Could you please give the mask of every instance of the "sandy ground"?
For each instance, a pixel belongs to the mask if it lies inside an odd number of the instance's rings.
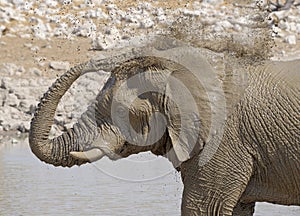
[[[42,76],[49,77],[54,77],[58,75],[57,73],[51,73],[48,62],[53,61],[66,61],[73,65],[83,62],[91,58],[95,52],[90,50],[90,38],[78,38],[75,40],[69,40],[65,39],[53,38],[50,40],[43,40],[32,38],[6,37],[2,37],[0,40],[1,41],[0,48],[1,49],[0,56],[0,63],[13,63],[20,66],[24,67],[26,71],[22,76],[28,77],[33,75],[28,73],[27,74],[29,68],[35,67],[44,72]],[[30,48],[36,46],[41,48],[38,50],[33,50]]]
[[[65,61],[69,62],[71,66],[85,61],[98,54],[97,51],[91,50],[91,39],[87,38],[79,37],[74,40],[55,38],[50,39],[52,40],[44,40],[33,38],[7,37],[2,37],[0,40],[0,64],[5,63],[13,63],[19,66],[23,66],[27,72],[21,75],[27,78],[33,75],[28,73],[28,69],[34,67],[39,69],[43,72],[42,76],[50,78],[57,76],[63,72],[49,70],[49,62],[54,61]],[[274,55],[273,59],[280,60],[291,60],[300,58],[300,44],[292,45],[280,42],[275,39],[276,43],[274,49]],[[38,50],[30,49],[36,46],[41,48]]]

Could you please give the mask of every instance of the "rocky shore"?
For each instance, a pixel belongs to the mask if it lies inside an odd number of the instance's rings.
[[[213,34],[241,34],[251,27],[255,21],[251,21],[249,11],[257,9],[255,1],[243,1],[231,5],[230,1],[211,0],[197,1],[172,1],[155,0],[148,2],[138,2],[131,0],[124,1],[110,0],[72,0],[43,0],[33,1],[11,0],[0,0],[0,134],[14,131],[19,134],[29,132],[32,115],[41,96],[58,76],[74,65],[84,61],[106,50],[119,46],[128,39],[138,35],[156,34],[169,30],[173,22],[180,17],[197,17],[198,26],[204,26]],[[107,79],[107,74],[101,73],[95,73],[81,77],[64,97],[58,108],[52,133],[53,135],[73,124],[101,88],[102,84]],[[269,13],[266,18],[273,33],[275,44],[273,48],[274,59],[292,59],[300,56],[299,48],[300,20],[300,7],[293,7],[289,10]],[[262,3],[261,8],[266,7]]]

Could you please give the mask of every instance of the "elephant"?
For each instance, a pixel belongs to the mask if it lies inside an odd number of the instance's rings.
[[[150,150],[153,154],[165,156],[181,174],[184,187],[182,198],[182,215],[253,215],[255,202],[267,202],[286,205],[300,205],[300,180],[299,103],[299,76],[300,60],[284,62],[268,60],[253,61],[213,53],[209,50],[194,48],[189,45],[174,44],[170,43],[167,47],[155,46],[141,47],[119,51],[105,58],[97,58],[73,67],[55,81],[42,98],[33,117],[29,134],[29,141],[32,152],[42,161],[57,166],[69,167],[94,162],[107,155],[112,161]],[[49,135],[56,109],[61,98],[77,78],[86,73],[94,72],[100,70],[107,71],[110,76],[96,98],[73,126],[57,137],[49,140]],[[214,65],[217,60],[221,66]]]

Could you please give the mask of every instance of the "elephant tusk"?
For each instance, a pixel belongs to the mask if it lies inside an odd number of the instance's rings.
[[[74,151],[70,152],[70,154],[74,159],[78,159],[84,161],[92,162],[96,161],[100,159],[105,155],[104,152],[99,149],[95,148],[87,151],[82,152],[78,152]]]

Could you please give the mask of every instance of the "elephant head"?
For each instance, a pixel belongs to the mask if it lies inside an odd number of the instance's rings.
[[[183,162],[200,152],[222,122],[223,117],[218,114],[224,112],[224,106],[219,104],[224,99],[219,85],[212,76],[213,72],[212,68],[200,54],[191,53],[191,47],[179,47],[160,50],[152,49],[151,53],[146,55],[143,48],[99,60],[92,60],[74,67],[61,76],[43,96],[31,124],[29,139],[31,150],[39,159],[56,166],[72,166],[94,161],[106,156],[114,160],[144,151],[151,151],[157,155],[164,155],[177,167]],[[48,138],[55,112],[60,99],[76,79],[84,73],[91,72],[101,70],[112,72],[110,76],[94,102],[81,117],[76,124],[61,135],[52,139]]]

